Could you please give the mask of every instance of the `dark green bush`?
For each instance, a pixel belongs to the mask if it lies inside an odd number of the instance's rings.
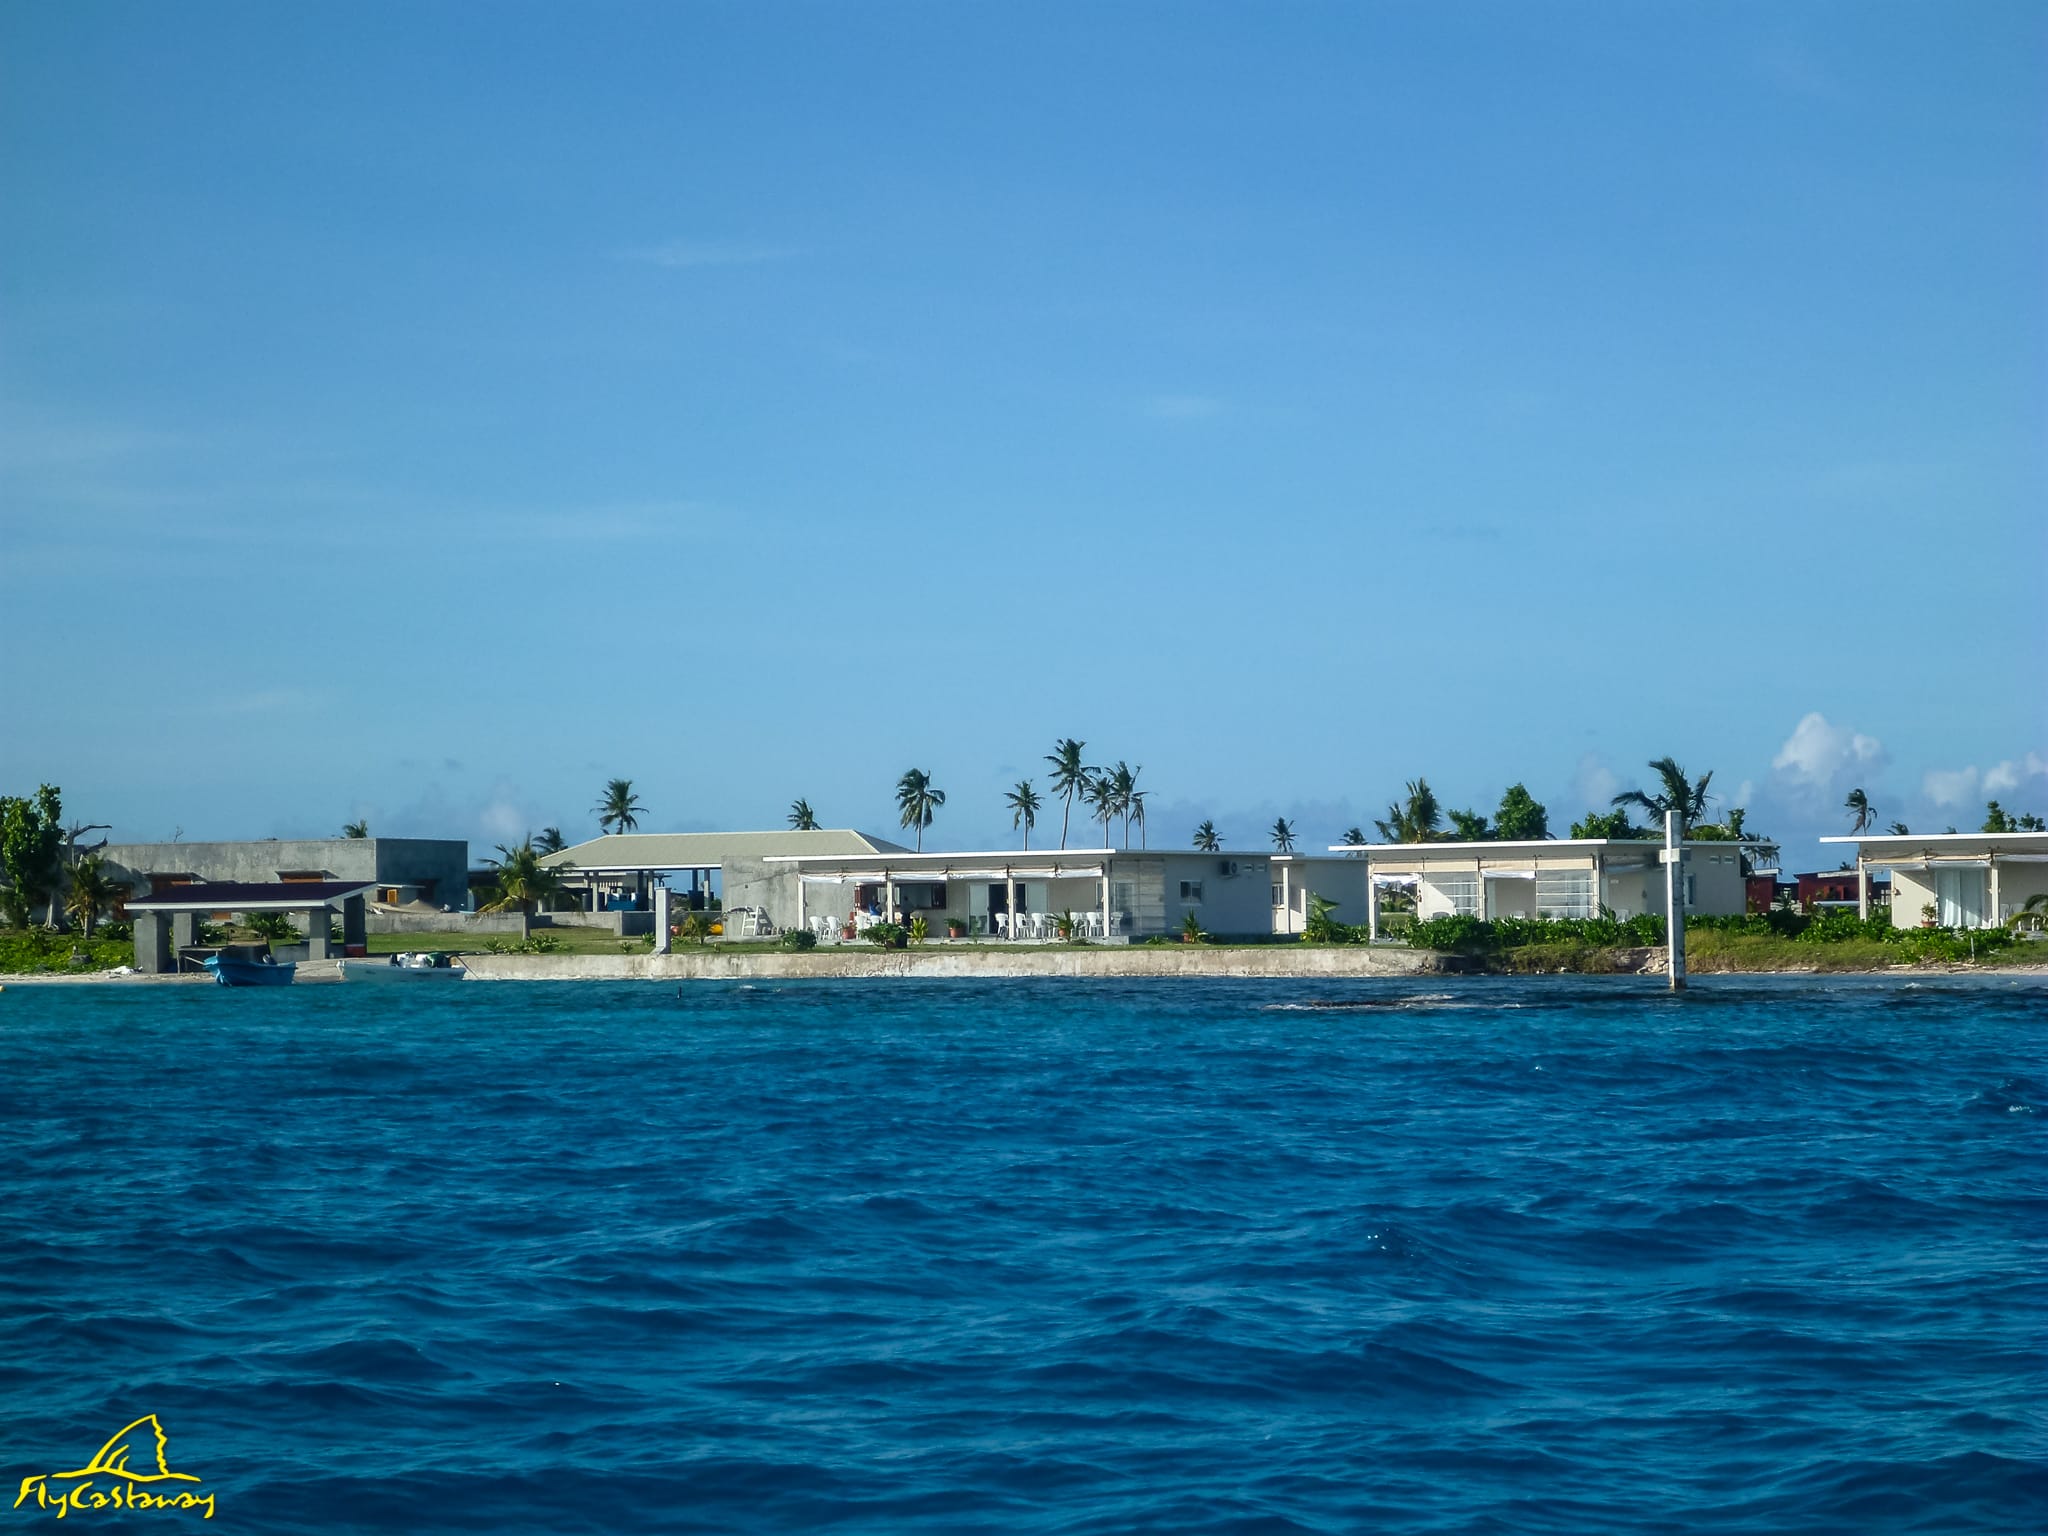
[[[794,951],[810,950],[816,947],[819,941],[816,933],[808,928],[791,928],[780,936],[779,943],[782,948]]]

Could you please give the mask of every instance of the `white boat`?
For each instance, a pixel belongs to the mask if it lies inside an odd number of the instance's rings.
[[[340,961],[342,979],[346,981],[396,981],[465,979],[467,970],[460,961],[446,952],[428,952],[403,952],[375,959],[353,958]]]

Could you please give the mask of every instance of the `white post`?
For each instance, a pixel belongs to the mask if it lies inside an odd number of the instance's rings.
[[[1677,811],[1667,811],[1665,821],[1665,846],[1663,854],[1667,900],[1667,934],[1669,987],[1675,992],[1686,987],[1685,961],[1683,860],[1683,819]]]
[[[1007,938],[1015,940],[1021,937],[1018,908],[1018,885],[1012,868],[1005,866]]]
[[[1102,933],[1105,940],[1110,932],[1111,900],[1110,862],[1106,856],[1102,865],[1101,883]]]
[[[1379,942],[1379,908],[1378,887],[1371,873],[1370,861],[1368,857],[1365,885],[1367,898],[1368,918],[1368,943],[1373,944]]]
[[[654,953],[667,954],[671,952],[670,917],[671,892],[665,883],[656,887],[653,894],[654,928]]]
[[[1995,927],[2000,925],[2003,919],[2000,902],[2001,893],[2000,872],[1994,855],[1987,855],[1990,914],[1990,926]]]
[[[1282,921],[1281,932],[1290,934],[1294,931],[1292,920],[1291,889],[1291,865],[1283,861],[1280,866],[1281,871]]]
[[[883,911],[880,921],[886,924],[895,922],[895,888],[893,880],[893,873],[885,872]]]
[[[804,879],[799,868],[796,872],[796,928],[801,929],[808,927],[807,903],[807,893]]]
[[[1857,866],[1858,920],[1867,920],[1869,916],[1869,900],[1870,890],[1868,869],[1859,848]]]

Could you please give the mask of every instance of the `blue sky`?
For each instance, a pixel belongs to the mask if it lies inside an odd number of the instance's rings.
[[[1157,842],[1212,816],[1240,847],[1285,813],[1316,843],[1376,814],[1415,774],[1484,811],[1520,779],[1564,822],[1672,752],[1810,862],[1851,784],[1917,829],[1976,825],[1985,793],[2048,814],[2048,289],[2048,9],[2038,5],[124,6],[0,6],[0,524],[9,625],[0,683],[0,787],[62,783],[70,809],[134,838],[322,834],[361,814],[379,831],[498,841],[550,822],[579,837],[606,776],[633,777],[656,829],[776,825],[799,794],[829,823],[888,829],[897,774],[916,764],[950,793],[930,842],[982,847],[1011,837],[1000,794],[1065,734],[1144,767]]]

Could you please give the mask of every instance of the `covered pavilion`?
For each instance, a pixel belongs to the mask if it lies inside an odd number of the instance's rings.
[[[338,906],[342,915],[343,947],[366,944],[366,896],[375,882],[293,880],[261,882],[196,882],[175,885],[149,896],[128,899],[124,906],[133,923],[137,972],[157,975],[177,968],[177,957],[184,949],[197,947],[201,921],[214,915],[277,912],[306,915],[309,959],[326,959],[334,956],[328,914]]]

